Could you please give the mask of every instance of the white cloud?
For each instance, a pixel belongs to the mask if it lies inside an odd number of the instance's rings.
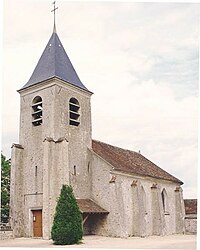
[[[167,171],[183,181],[186,185],[185,189],[187,190],[193,186],[193,191],[191,195],[195,198],[197,181],[196,177],[197,173],[197,107],[198,99],[194,96],[189,96],[180,100],[176,96],[170,85],[157,84],[152,81],[128,85],[128,78],[125,85],[121,80],[118,84],[106,88],[106,93],[104,88],[98,88],[98,93],[93,102],[92,110],[93,118],[93,134],[94,138],[135,151],[141,150],[142,154],[156,163]],[[108,86],[108,82],[104,81],[104,85]],[[186,197],[188,197],[188,192],[186,191]]]

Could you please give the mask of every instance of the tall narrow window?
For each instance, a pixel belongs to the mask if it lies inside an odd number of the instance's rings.
[[[165,198],[163,190],[161,194],[162,202],[163,209],[165,212]]]
[[[74,166],[74,174],[76,177],[76,166]]]
[[[35,166],[35,176],[37,176],[37,166]]]
[[[167,194],[165,188],[164,188],[161,193],[161,196],[163,208],[164,213],[168,213],[168,201],[167,197],[168,199]]]
[[[34,98],[32,102],[32,123],[34,126],[38,126],[42,124],[42,116],[43,114],[42,109],[43,111],[42,104],[42,98],[39,96],[38,96]]]
[[[74,99],[76,98],[71,98],[69,102],[69,124],[74,126],[78,126],[80,123],[80,112],[79,114],[80,106],[78,100]]]

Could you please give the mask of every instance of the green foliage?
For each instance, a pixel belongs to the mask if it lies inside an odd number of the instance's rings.
[[[10,193],[10,171],[11,165],[9,160],[6,160],[6,158],[1,152],[1,222],[6,223],[8,222],[9,218],[9,211]]]
[[[82,223],[82,219],[80,211],[73,193],[72,187],[67,185],[63,185],[61,191],[60,196],[57,203],[56,210],[54,218],[53,227],[52,225],[51,235],[52,239],[56,245],[69,245],[79,243],[79,242],[82,238],[83,234]]]

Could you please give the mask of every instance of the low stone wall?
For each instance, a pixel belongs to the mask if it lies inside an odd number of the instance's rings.
[[[11,230],[9,231],[0,231],[0,240],[13,239],[14,238],[13,235],[13,231]]]
[[[0,223],[0,240],[3,240],[15,238],[13,236],[13,231],[12,231],[10,226],[9,223]]]
[[[197,216],[195,215],[189,215],[188,217],[188,214],[185,218],[185,233],[188,234],[197,234]]]

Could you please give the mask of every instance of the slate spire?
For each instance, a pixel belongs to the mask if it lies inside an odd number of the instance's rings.
[[[42,54],[29,80],[20,90],[21,90],[46,80],[56,77],[75,86],[90,92],[83,84],[80,80],[62,44],[56,32],[55,25],[54,26],[53,33]]]

